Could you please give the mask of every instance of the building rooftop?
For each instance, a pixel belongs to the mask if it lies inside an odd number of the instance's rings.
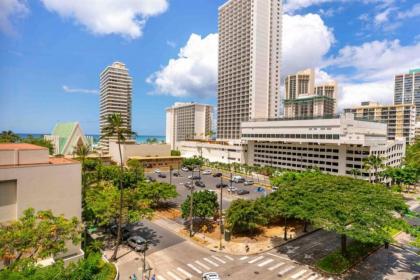
[[[13,150],[47,150],[47,148],[45,147],[40,146],[26,143],[1,143],[0,146],[0,151]]]

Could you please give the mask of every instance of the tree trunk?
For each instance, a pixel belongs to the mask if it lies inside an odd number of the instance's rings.
[[[306,234],[307,230],[308,223],[305,219],[304,224],[304,228],[303,230]]]
[[[122,222],[123,202],[123,184],[122,186],[123,174],[124,170],[123,165],[121,149],[120,137],[118,134],[118,143],[120,158],[120,165],[121,171],[119,183],[120,187],[120,198],[119,213],[118,222],[117,239],[116,248],[115,246],[114,252],[111,258],[111,261],[115,261],[117,259],[117,255],[119,247],[121,243],[121,234]]]
[[[287,240],[287,217],[284,217],[284,240]]]
[[[341,237],[341,254],[344,256],[346,256],[347,252],[347,236],[344,234],[342,234]]]

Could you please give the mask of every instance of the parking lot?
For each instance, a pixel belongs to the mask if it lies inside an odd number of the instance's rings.
[[[225,174],[221,177],[213,177],[213,175],[202,175],[203,171],[200,172],[201,180],[206,187],[195,187],[195,191],[204,190],[204,189],[216,192],[220,201],[220,188],[216,188],[216,185],[222,182],[230,186],[236,187],[239,190],[248,190],[250,194],[239,195],[234,192],[228,191],[228,188],[223,188],[223,208],[226,209],[232,201],[239,198],[246,199],[255,199],[269,194],[271,190],[262,187],[256,182],[252,185],[247,186],[242,183],[229,182],[230,174]],[[159,178],[157,173],[153,172],[146,173],[146,176],[149,176],[158,181],[170,183],[170,181],[176,186],[179,196],[174,201],[179,205],[185,200],[190,191],[185,185],[185,183],[193,181],[187,177],[193,175],[199,175],[198,171],[190,172],[192,171],[187,172],[180,170],[178,177],[174,176],[170,179],[169,171],[162,171],[161,173],[166,175],[166,178]],[[256,191],[260,187],[260,192]],[[235,174],[231,175],[235,177]]]

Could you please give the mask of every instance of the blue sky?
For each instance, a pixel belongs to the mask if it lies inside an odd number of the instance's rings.
[[[99,97],[97,93],[99,86],[99,72],[116,60],[124,61],[133,77],[133,129],[141,135],[163,135],[165,124],[164,109],[176,101],[195,101],[216,105],[217,57],[217,8],[226,0],[106,0],[75,0],[71,1],[51,0],[0,0],[0,130],[10,129],[16,132],[29,133],[49,133],[57,121],[79,121],[86,133],[98,133]],[[282,76],[309,67],[317,68],[318,81],[336,79],[340,85],[339,109],[354,105],[364,100],[370,100],[391,103],[393,75],[414,68],[420,68],[420,2],[415,0],[335,0],[294,0],[284,2],[285,11],[283,33]]]

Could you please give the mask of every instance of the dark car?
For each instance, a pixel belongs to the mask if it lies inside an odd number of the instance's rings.
[[[160,178],[166,178],[166,175],[162,173],[159,173],[158,176]]]
[[[173,171],[173,176],[177,177],[180,176],[180,173],[176,171],[174,173]]]
[[[222,173],[218,172],[219,173],[215,173],[214,172],[213,177],[222,177]]]
[[[122,240],[127,240],[130,236],[130,232],[127,225],[122,225],[121,231],[122,233]],[[110,232],[115,236],[117,236],[118,229],[118,225],[115,224],[110,227]]]
[[[187,177],[190,179],[195,180],[201,180],[201,177],[198,175],[191,175]]]
[[[243,195],[251,193],[247,190],[241,189],[236,192],[238,195]]]
[[[127,244],[136,251],[143,251],[146,249],[147,245],[147,244],[146,240],[139,236],[132,236],[127,240]]]
[[[189,189],[191,189],[193,186],[191,182],[187,182],[183,184],[185,185],[184,186]]]
[[[204,183],[201,181],[195,181],[195,186],[199,187],[204,188],[206,187]]]
[[[147,176],[147,180],[151,181],[152,182],[156,181],[153,177],[149,176]]]
[[[216,186],[216,188],[225,188],[229,186],[225,183],[218,183]]]

